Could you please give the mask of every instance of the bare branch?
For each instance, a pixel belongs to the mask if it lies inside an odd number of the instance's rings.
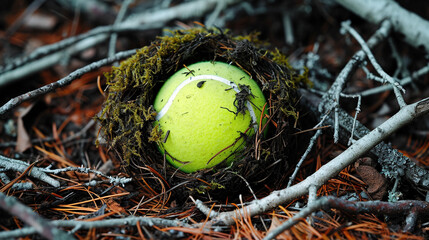
[[[400,6],[397,2],[390,0],[379,0],[375,1],[371,0],[362,0],[358,1],[354,0],[335,0],[340,4],[349,10],[353,12],[366,20],[375,24],[379,24],[383,21],[387,19],[395,23],[393,27],[394,31],[402,33],[409,44],[417,48],[423,46],[429,53],[429,22],[414,13],[408,11]]]
[[[117,26],[123,19],[127,10],[129,5],[134,1],[132,0],[126,0],[122,3],[121,8],[117,16],[113,25],[113,26]],[[109,43],[109,49],[108,56],[110,57],[114,56],[114,55],[116,51],[116,46],[117,37],[118,37],[117,33],[112,33]]]
[[[41,217],[30,208],[21,203],[13,197],[7,196],[0,192],[0,207],[4,210],[12,215],[17,217],[27,224],[34,228],[34,233],[38,233],[44,237],[48,239],[74,239],[74,237],[61,230],[60,230],[55,227],[48,221]],[[2,233],[7,232],[6,230]]]
[[[339,123],[338,116],[338,110],[335,110],[339,107],[340,95],[342,90],[345,84],[351,75],[362,62],[366,56],[365,51],[361,50],[354,54],[354,55],[339,74],[335,80],[331,87],[323,96],[323,101],[319,105],[318,112],[325,113],[334,110],[335,115],[334,124],[334,141],[337,142],[338,140]],[[367,42],[368,48],[372,48],[389,35],[392,25],[389,21],[384,21],[381,26],[377,31]]]
[[[1,77],[0,86],[8,84],[10,79],[17,74],[27,74],[26,71],[36,71],[41,70],[31,68],[32,65],[37,63],[32,62],[36,60],[38,65],[44,65],[45,63],[51,61],[47,58],[41,58],[49,54],[58,55],[58,57],[54,57],[51,59],[56,59],[65,55],[65,52],[57,52],[65,49],[68,54],[72,54],[76,51],[87,48],[84,44],[82,48],[78,42],[85,40],[85,42],[98,35],[114,33],[143,31],[149,30],[151,26],[142,26],[131,26],[127,27],[117,26],[101,26],[79,35],[67,38],[58,42],[40,47],[35,50],[28,55],[23,57],[17,58],[4,66],[0,66],[0,71]],[[66,49],[74,44],[73,50]],[[161,26],[153,26],[155,29]],[[24,65],[26,67],[19,68]]]
[[[400,91],[398,90],[400,90],[405,93],[405,89],[402,88],[402,86],[383,70],[376,60],[371,51],[362,38],[352,27],[351,29],[350,22],[348,21],[342,23],[342,28],[349,32],[358,42],[361,45],[362,49],[365,53],[377,72],[383,79],[383,81],[386,81],[390,83],[393,87],[394,92],[396,96],[399,106],[402,107],[406,106],[406,104]]]
[[[112,177],[105,174],[99,171],[88,168],[80,167],[65,167],[67,168],[53,169],[55,170],[47,169],[42,169],[41,171],[48,173],[54,174],[58,174],[64,172],[74,171],[76,172],[89,174],[90,173],[96,174],[106,178],[109,179],[110,183],[112,183],[116,185],[123,185],[127,183],[132,181],[132,178],[118,177]]]
[[[322,197],[302,210],[297,214],[267,234],[264,238],[264,240],[273,239],[280,234],[296,224],[303,218],[321,209],[328,209],[332,208],[352,214],[367,213],[381,214],[389,216],[393,216],[397,217],[399,215],[407,216],[407,223],[404,228],[404,231],[409,231],[413,228],[418,217],[427,217],[429,214],[429,203],[422,201],[406,200],[393,203],[389,202],[376,201],[360,202],[349,201],[334,197],[329,196],[327,197]]]
[[[416,163],[405,156],[397,150],[393,149],[391,145],[383,142],[381,142],[373,148],[370,152],[378,157],[377,160],[382,167],[383,174],[390,178],[396,178],[405,176],[407,180],[411,182],[420,188],[429,189],[429,171],[419,167]],[[356,124],[353,134],[353,139],[360,139],[371,131],[358,121],[354,121],[353,117],[343,110],[340,107],[338,112],[341,119],[340,126],[343,131],[340,131],[340,138],[345,144],[350,137],[350,133],[354,123]],[[320,100],[313,94],[309,94],[307,90],[301,89],[303,98],[302,99],[309,108],[320,117],[321,113],[317,112],[317,106],[320,106]],[[326,124],[331,125],[333,124],[334,120],[333,118],[326,119]]]
[[[136,27],[149,29],[162,27],[167,22],[176,19],[188,19],[194,17],[202,16],[206,13],[212,10],[217,6],[218,2],[224,2],[225,7],[238,3],[243,0],[195,0],[197,1],[186,2],[166,9],[162,9],[155,11],[149,11],[129,16],[126,20],[122,22],[112,29],[126,29]],[[111,36],[108,34],[97,34],[90,38],[85,38],[73,43],[66,51],[61,51],[43,57],[35,61],[25,62],[25,67],[16,69],[2,73],[1,76],[0,86],[10,82],[24,77],[49,67],[57,64],[66,56],[75,54],[98,44],[104,41]],[[10,67],[5,67],[5,69],[10,69]]]
[[[404,78],[399,81],[399,84],[403,86],[408,84],[412,82],[414,80],[421,76],[429,73],[429,63],[428,65],[413,73],[409,76]],[[359,94],[363,97],[364,97],[383,92],[392,89],[392,85],[388,84],[390,85],[385,85],[370,89],[364,91]]]
[[[249,205],[234,211],[221,213],[211,221],[214,223],[221,223],[229,225],[234,223],[234,219],[241,215],[248,214],[252,216],[260,214],[279,205],[301,196],[307,194],[310,186],[316,184],[320,186],[326,182],[332,177],[337,175],[343,169],[354,162],[356,159],[373,148],[384,139],[403,126],[409,123],[413,120],[429,112],[429,98],[425,99],[405,107],[381,125],[360,139],[338,156],[323,166],[316,172],[301,182],[294,185],[288,188],[273,192],[263,199],[252,201]]]
[[[6,113],[14,108],[23,102],[33,99],[37,97],[53,91],[58,88],[65,86],[69,84],[74,80],[80,77],[84,74],[95,70],[101,67],[112,63],[113,62],[126,58],[134,54],[137,50],[130,50],[126,51],[118,53],[112,57],[103,59],[88,65],[75,71],[71,73],[67,76],[57,81],[26,93],[14,98],[10,100],[0,108],[0,117]]]
[[[28,163],[18,160],[5,157],[1,155],[0,156],[0,167],[1,167],[7,170],[12,170],[18,172],[23,172],[30,166]],[[47,175],[43,170],[37,167],[33,167],[29,173],[30,176],[36,178],[49,184],[55,187],[59,187],[60,183],[56,180]]]
[[[88,221],[66,220],[58,220],[50,222],[51,225],[57,227],[72,227],[77,230],[81,229],[102,228],[124,226],[132,226],[138,223],[143,226],[176,227],[186,227],[191,228],[192,226],[181,221],[177,220],[170,220],[161,218],[141,217],[136,217],[132,216],[128,217],[116,219],[111,219],[95,221]],[[25,227],[20,229],[0,232],[0,239],[8,239],[25,236],[36,233],[36,229],[33,227]]]

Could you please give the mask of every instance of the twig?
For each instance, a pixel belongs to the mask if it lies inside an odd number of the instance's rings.
[[[251,187],[249,183],[244,177],[239,174],[232,171],[227,171],[237,176],[243,180],[251,193],[256,201],[256,199],[258,199],[256,195]]]
[[[219,216],[212,220],[212,223],[222,223],[228,225],[235,223],[233,219],[241,215],[248,214],[252,216],[260,214],[281,204],[304,195],[308,193],[308,188],[312,185],[321,185],[328,181],[331,177],[335,176],[343,169],[354,162],[360,156],[370,150],[391,134],[403,126],[415,119],[429,112],[429,98],[427,98],[403,108],[397,113],[378,127],[357,141],[338,156],[323,166],[316,172],[302,181],[288,188],[273,192],[263,199],[252,201],[249,205],[234,211],[220,213]]]
[[[419,70],[411,74],[411,76],[406,77],[399,81],[400,86],[404,86],[410,83],[415,79],[416,79],[421,76],[429,73],[429,64]],[[362,97],[366,97],[371,95],[383,92],[392,89],[392,85],[384,85],[382,86],[381,86],[363,91],[360,93],[358,94],[362,96]]]
[[[1,167],[7,170],[12,170],[18,172],[23,172],[30,166],[29,164],[22,161],[5,157],[0,155],[0,167]],[[51,186],[58,187],[60,186],[60,183],[56,180],[47,175],[43,170],[37,167],[33,167],[31,171],[29,173],[30,176],[38,179],[51,185]]]
[[[406,104],[400,90],[405,93],[405,89],[402,86],[383,70],[376,60],[371,51],[365,42],[362,38],[350,25],[350,21],[346,21],[341,24],[343,29],[350,33],[358,42],[361,45],[362,49],[365,53],[373,66],[377,72],[383,79],[384,80],[390,83],[393,87],[394,92],[399,105],[401,108],[405,106],[406,106]]]
[[[118,26],[119,24],[123,19],[127,10],[129,5],[134,1],[132,0],[125,0],[123,2],[116,18],[113,26]],[[110,39],[109,45],[109,49],[108,56],[110,57],[114,56],[116,50],[115,46],[117,39],[118,36],[117,33],[112,33]]]
[[[385,84],[386,81],[382,78],[377,76],[370,72],[370,71],[366,66],[362,66],[361,69],[365,72],[367,79],[373,80],[379,82],[383,84]]]
[[[264,240],[273,239],[280,234],[293,226],[299,222],[299,220],[321,209],[329,209],[333,208],[351,214],[359,214],[366,213],[381,214],[391,216],[406,215],[406,224],[403,231],[410,231],[414,227],[418,217],[425,217],[429,216],[429,203],[424,201],[410,200],[399,201],[394,203],[378,201],[358,202],[350,201],[339,198],[329,196],[327,197],[321,197],[312,204],[303,209],[297,214],[270,232],[265,236]]]
[[[105,40],[105,35],[100,35],[87,39],[85,39],[77,43],[71,48],[66,51],[60,51],[53,54],[48,55],[40,59],[33,61],[27,63],[21,67],[10,71],[5,72],[1,74],[0,82],[0,86],[10,83],[26,76],[30,75],[39,71],[55,65],[62,61],[66,56],[74,54],[84,50]]]
[[[48,239],[74,239],[74,237],[61,230],[57,229],[52,223],[46,220],[33,211],[32,209],[19,202],[16,198],[8,196],[0,192],[0,207],[5,211],[9,213],[13,216],[17,217],[24,222],[29,225],[34,229],[34,233],[38,233],[42,236]],[[5,231],[0,234],[0,239],[1,238],[8,238],[1,236],[2,233],[8,233]]]
[[[57,81],[39,88],[26,93],[14,98],[10,100],[0,108],[0,117],[20,104],[25,101],[27,101],[55,90],[56,89],[64,86],[70,84],[74,80],[80,77],[84,74],[92,71],[116,61],[121,59],[126,58],[134,54],[137,50],[129,50],[127,51],[119,52],[113,57],[103,59],[88,65],[75,71],[71,73],[67,76]]]
[[[361,51],[356,52],[350,60],[342,70],[337,77],[331,87],[324,95],[322,101],[319,105],[318,110],[321,113],[326,113],[331,111],[339,107],[340,94],[345,84],[351,75],[356,69],[364,60],[366,56],[364,50],[359,50]],[[389,21],[384,21],[379,29],[370,38],[367,42],[367,47],[372,48],[389,35],[392,25]],[[337,112],[337,119],[334,120],[334,142],[338,142],[338,110]]]
[[[389,178],[395,178],[403,176],[417,187],[429,190],[429,170],[420,167],[414,162],[387,143],[381,142],[370,151],[370,152],[376,156],[378,162],[382,167],[382,173]],[[350,137],[349,134],[353,124],[356,123],[356,129],[353,135],[354,139],[359,139],[368,134],[371,131],[358,121],[354,121],[353,117],[339,107],[339,115],[342,121],[340,121],[340,127],[345,131],[340,131],[341,133],[340,137],[344,140],[345,144]],[[301,102],[311,109],[317,116],[322,114],[316,110],[320,106],[320,99],[315,95],[310,93],[304,89],[300,89],[303,97]],[[326,124],[332,125],[334,120],[331,118],[326,119]]]
[[[395,179],[395,180],[393,188],[389,191],[388,196],[388,201],[391,202],[396,202],[398,201],[400,196],[401,196],[401,193],[399,192],[397,192],[397,190],[399,183],[400,178],[398,177],[396,178]]]
[[[87,41],[93,37],[98,35],[115,33],[128,32],[145,31],[152,28],[158,28],[161,26],[149,26],[143,25],[141,26],[130,26],[126,27],[120,26],[103,26],[95,28],[85,33],[75,36],[67,38],[56,43],[51,44],[43,46],[38,48],[32,52],[27,56],[15,59],[14,61],[4,66],[0,66],[0,75],[2,80],[0,82],[0,86],[7,84],[9,81],[10,75],[14,75],[14,73],[4,73],[28,64],[33,64],[30,62],[37,60],[43,62],[47,60],[39,59],[50,54],[55,54],[63,55],[63,53],[55,53],[76,44],[73,48],[72,47],[73,51],[67,50],[66,51],[73,55],[74,51],[82,50],[88,48],[88,46],[79,47],[82,45],[77,43],[83,40]],[[27,72],[28,66],[17,70],[13,72]],[[37,69],[28,69],[30,70],[37,71],[41,70],[36,68]]]
[[[162,218],[140,217],[136,217],[132,216],[128,217],[116,219],[111,219],[96,221],[88,221],[66,220],[58,220],[49,222],[51,225],[57,227],[72,227],[78,230],[79,229],[104,228],[110,227],[127,226],[132,226],[138,223],[143,226],[147,226],[152,227],[152,226],[167,227],[183,227],[192,228],[193,226],[178,220],[171,220]],[[8,239],[20,237],[29,235],[37,232],[34,227],[24,227],[24,228],[8,231],[0,232],[0,239]]]
[[[294,171],[289,179],[287,186],[288,187],[290,187],[295,179],[298,172],[301,167],[302,164],[305,160],[308,154],[309,154],[315,143],[318,138],[322,133],[323,128],[322,128],[317,129],[317,128],[322,125],[326,118],[328,117],[329,113],[327,114],[325,114],[319,122],[313,129],[316,129],[318,130],[316,132],[310,140],[310,142],[306,150],[302,156],[301,157],[296,166]]]
[[[262,239],[265,240],[269,240],[273,239],[280,234],[295,225],[302,219],[306,217],[320,209],[325,203],[325,198],[320,198],[322,199],[317,200],[310,204],[306,207],[301,210],[301,211],[291,218],[283,223],[279,226],[273,230],[267,233],[267,235]]]
[[[18,190],[26,190],[33,189],[33,185],[29,182],[21,182],[19,183],[14,183],[11,187],[11,189]],[[5,184],[7,184],[11,182],[9,178],[5,173],[1,172],[0,173],[0,177],[1,181]]]
[[[206,26],[208,27],[212,27],[215,25],[215,21],[220,18],[219,17],[219,16],[222,10],[224,10],[227,5],[225,1],[218,1],[214,10],[208,17],[205,23]]]
[[[119,24],[118,28],[112,28],[115,29],[139,27],[149,29],[156,28],[160,28],[170,21],[176,19],[187,19],[201,16],[215,8],[220,1],[225,2],[226,7],[238,3],[243,0],[195,0],[197,1],[185,2],[180,4],[166,9],[161,9],[157,11],[149,11],[142,13],[131,15],[124,21]],[[94,46],[107,39],[111,35],[107,34],[98,34],[90,38],[84,38],[77,42],[75,42],[71,48],[67,49],[66,54],[63,50],[46,56],[36,61],[27,62],[23,67],[2,73],[1,75],[0,86],[24,77],[41,70],[57,64],[64,58],[64,54],[72,55]]]
[[[67,168],[53,169],[55,170],[47,169],[42,169],[40,170],[46,173],[57,174],[64,172],[74,171],[77,172],[89,174],[90,173],[94,173],[94,174],[102,176],[109,179],[111,184],[112,183],[116,185],[123,185],[127,183],[132,181],[132,178],[118,177],[113,177],[106,175],[103,173],[99,171],[87,168],[81,167],[65,167]]]
[[[250,185],[248,181],[242,176],[237,173],[230,171],[229,172],[233,174],[234,174],[242,179],[245,183],[249,190],[253,196],[256,201],[258,199],[256,195]],[[263,226],[264,226],[265,230],[267,230],[268,229],[264,221],[260,215],[259,217],[260,219]],[[215,217],[219,214],[215,214],[217,215],[212,217]]]
[[[217,212],[212,211],[209,207],[208,207],[200,200],[199,199],[195,200],[191,197],[191,198],[195,205],[197,209],[201,211],[202,213],[210,218],[213,218],[218,216],[220,214]]]
[[[310,206],[314,204],[316,202],[317,198],[317,194],[318,186],[316,185],[310,185],[308,191],[308,206]],[[313,221],[311,217],[308,217],[307,220],[312,226],[313,222]]]
[[[287,186],[288,187],[290,187],[295,179],[298,172],[302,164],[305,160],[308,154],[309,154],[313,147],[317,139],[322,133],[322,129],[318,129],[311,139],[310,138],[310,142],[306,150],[298,162],[293,173],[289,179]]]
[[[39,161],[35,161],[27,167],[25,171],[24,171],[17,177],[13,180],[6,184],[0,188],[0,192],[4,192],[11,187],[13,187],[11,186],[22,178],[26,176],[29,171],[30,173],[32,169],[38,162]]]
[[[395,23],[393,27],[396,32],[402,33],[406,42],[417,48],[423,46],[428,53],[429,49],[429,30],[429,22],[416,14],[409,11],[400,6],[396,1],[386,0],[379,0],[375,1],[371,0],[362,0],[358,1],[354,0],[335,0],[340,4],[351,11],[365,19],[366,21],[374,23],[375,25],[379,24],[387,19]]]
[[[241,2],[243,0],[197,0],[193,1],[185,2],[174,7],[163,9],[158,10],[160,11],[149,11],[144,13],[140,13],[129,16],[121,25],[128,26],[145,23],[156,23],[161,22],[165,23],[174,19],[189,19],[195,17],[202,16],[206,13],[213,10],[217,7],[219,3],[225,4],[225,7]]]
[[[361,96],[359,95],[350,95],[341,93],[341,97],[353,98],[357,98],[358,99],[357,104],[355,110],[356,110],[352,126],[352,128],[349,140],[347,145],[350,146],[352,144],[353,140],[354,132],[356,127],[357,117],[361,110]]]

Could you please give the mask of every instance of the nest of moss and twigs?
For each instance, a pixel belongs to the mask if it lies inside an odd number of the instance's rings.
[[[165,184],[171,187],[176,186],[175,192],[186,197],[190,194],[204,194],[209,192],[211,196],[239,193],[247,189],[245,181],[252,184],[267,184],[274,189],[286,180],[290,163],[295,160],[296,146],[291,138],[294,124],[298,117],[296,106],[298,101],[297,88],[309,81],[305,73],[300,75],[291,68],[285,56],[277,50],[266,50],[267,45],[258,40],[257,34],[242,36],[233,36],[226,31],[215,29],[196,28],[171,32],[164,36],[160,37],[150,45],[142,48],[133,56],[107,74],[108,95],[101,113],[97,118],[101,125],[101,132],[108,145],[122,162],[125,170],[138,180],[150,176],[160,179],[165,183],[155,183],[161,188]],[[239,157],[231,166],[202,170],[195,173],[184,173],[166,163],[165,158],[158,150],[157,145],[161,140],[159,131],[154,125],[156,113],[152,105],[156,94],[166,80],[174,73],[185,66],[202,61],[222,61],[236,66],[247,72],[258,84],[266,97],[269,116],[268,132],[264,138],[257,134],[248,140],[247,146],[240,152]]]

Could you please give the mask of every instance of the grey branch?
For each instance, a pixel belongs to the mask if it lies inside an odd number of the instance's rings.
[[[96,174],[109,179],[110,183],[112,183],[116,185],[123,185],[127,183],[132,181],[132,178],[118,177],[112,177],[105,174],[99,171],[88,168],[80,167],[65,167],[67,168],[55,169],[54,170],[48,169],[42,169],[43,172],[54,174],[58,174],[62,172],[67,172],[72,171],[89,174],[90,173]]]
[[[50,63],[50,60],[46,56],[50,54],[59,55],[51,58],[55,60],[64,55],[64,53],[57,53],[75,44],[77,44],[73,47],[73,51],[77,51],[81,49],[80,45],[77,43],[86,39],[97,38],[98,35],[114,33],[128,32],[145,31],[152,28],[149,26],[133,26],[129,27],[117,26],[100,26],[89,31],[85,33],[75,36],[67,38],[58,42],[40,47],[35,50],[28,55],[20,58],[15,59],[10,63],[4,66],[0,66],[0,73],[1,75],[0,86],[2,86],[9,83],[9,79],[15,79],[14,76],[18,77],[21,75],[25,76],[27,72],[26,68],[29,71],[33,71],[30,66],[34,64],[38,64],[45,65],[41,62],[47,61],[45,62]],[[28,65],[22,69],[20,67],[24,65]],[[155,25],[154,28],[159,28],[160,26]],[[84,50],[87,46],[82,46]],[[18,68],[19,69],[13,71],[11,70]],[[71,50],[66,50],[64,51],[68,52]],[[34,71],[40,70],[36,68]],[[37,63],[33,62],[37,60]],[[42,59],[42,57],[46,57]]]
[[[397,217],[403,215],[407,216],[407,218],[414,217],[413,221],[408,221],[404,228],[404,231],[410,231],[414,226],[418,217],[426,218],[429,214],[429,205],[426,201],[407,200],[395,202],[396,203],[377,201],[357,202],[344,200],[336,197],[329,196],[327,197],[322,197],[302,210],[297,214],[267,234],[264,240],[273,239],[277,236],[297,223],[303,218],[307,217],[308,215],[321,209],[328,209],[332,208],[353,214],[366,213],[379,214],[383,214],[387,216],[393,216]]]
[[[133,216],[124,218],[116,219],[111,219],[95,221],[89,221],[63,220],[58,220],[50,222],[51,225],[57,227],[67,227],[77,229],[105,228],[109,227],[128,226],[132,226],[138,223],[143,226],[147,226],[172,227],[186,227],[191,228],[192,226],[181,221],[177,220],[170,220],[161,218],[141,217],[136,217]],[[8,239],[26,236],[32,234],[36,233],[38,231],[33,227],[24,227],[24,228],[8,231],[0,232],[0,239]]]
[[[367,57],[370,61],[375,69],[379,74],[382,77],[383,81],[389,82],[393,87],[399,106],[402,107],[406,105],[406,104],[401,93],[401,90],[404,94],[405,93],[405,89],[394,79],[383,70],[376,60],[371,51],[362,38],[350,25],[350,21],[347,21],[342,23],[342,28],[349,32],[359,43],[361,46]]]
[[[23,102],[33,99],[37,97],[53,91],[58,88],[65,86],[69,84],[74,80],[80,77],[84,74],[95,70],[101,67],[112,63],[113,62],[123,59],[135,54],[136,50],[129,50],[127,51],[119,52],[112,57],[106,58],[90,64],[71,73],[67,76],[57,81],[26,93],[14,98],[10,100],[0,108],[0,117],[6,113],[14,108]]]
[[[399,83],[402,86],[409,84],[414,80],[421,76],[429,73],[429,64],[426,66],[411,74],[411,76],[406,77],[400,80]],[[392,85],[388,84],[390,85],[384,85],[374,88],[369,89],[361,92],[360,94],[363,98],[364,97],[379,93],[392,89]]]
[[[24,182],[20,183],[14,183],[11,187],[11,189],[18,190],[26,190],[33,189],[33,187],[32,183],[28,182]],[[2,182],[6,185],[11,182],[9,178],[4,172],[0,172],[0,178]],[[6,170],[4,169],[0,169],[2,171]]]
[[[383,142],[381,142],[373,148],[370,152],[377,156],[377,160],[382,167],[382,171],[387,177],[392,178],[402,177],[403,176],[417,187],[429,190],[429,171],[419,167],[416,163],[405,156],[397,150],[392,148],[392,146]],[[346,143],[348,138],[353,137],[353,139],[360,139],[371,131],[343,110],[344,109],[339,108],[338,113],[341,120],[339,123],[341,129],[340,140]],[[317,96],[308,92],[305,90],[301,90],[303,98],[304,104],[311,109],[315,114],[322,115],[317,110],[320,100]],[[328,118],[325,124],[332,125],[334,120],[332,118]],[[355,126],[352,137],[350,134],[353,128],[353,123]]]
[[[12,170],[18,172],[23,172],[30,166],[28,163],[18,160],[5,157],[1,155],[0,156],[0,167],[1,167],[7,170]],[[56,180],[52,178],[48,175],[41,169],[37,167],[33,167],[31,171],[29,173],[30,176],[36,178],[49,184],[52,186],[56,187],[60,187],[60,183]]]
[[[276,228],[269,232],[267,234],[263,239],[264,240],[269,240],[274,239],[283,232],[287,230],[298,223],[300,220],[306,217],[320,209],[327,203],[327,199],[328,198],[324,197],[323,198],[316,200],[303,209],[293,217],[286,221]]]
[[[7,212],[13,216],[17,217],[24,222],[29,225],[34,229],[34,233],[38,233],[44,237],[48,239],[74,239],[74,237],[61,230],[58,229],[50,222],[41,217],[30,208],[21,203],[13,197],[7,196],[0,192],[0,207]],[[0,238],[4,239],[8,237],[2,237],[1,234],[8,232],[4,230],[0,235]]]
[[[323,101],[319,106],[318,111],[321,113],[325,113],[330,112],[334,110],[335,117],[334,122],[334,141],[337,142],[338,140],[339,124],[339,120],[338,111],[340,99],[341,92],[351,75],[356,69],[365,59],[366,55],[364,51],[360,50],[361,51],[356,52],[351,59],[342,70],[337,77],[331,87],[324,95],[322,101]],[[391,22],[387,21],[384,21],[381,26],[371,38],[367,41],[366,45],[369,49],[377,45],[377,44],[388,36],[391,30],[392,26]]]
[[[360,1],[352,0],[335,0],[341,5],[368,21],[375,24],[379,24],[386,19],[390,20],[393,24],[394,31],[401,33],[404,35],[406,41],[411,45],[417,48],[423,46],[429,53],[429,22],[414,13],[410,12],[403,8],[397,3],[391,0],[358,0]]]
[[[250,216],[254,216],[260,214],[277,206],[307,194],[310,186],[316,184],[320,186],[327,182],[331,178],[337,175],[343,169],[353,163],[358,158],[365,153],[369,151],[395,131],[419,117],[429,112],[429,97],[418,102],[406,106],[378,127],[360,139],[338,156],[323,166],[316,172],[302,181],[288,188],[272,192],[270,195],[262,199],[252,201],[249,205],[234,211],[220,213],[219,216],[213,219],[211,223],[220,223],[229,225],[234,223],[234,219],[241,215],[249,214]]]
[[[115,32],[113,29],[126,29],[136,27],[149,29],[156,27],[162,27],[165,23],[175,19],[182,20],[188,19],[194,17],[203,16],[208,12],[212,11],[218,4],[220,2],[222,2],[226,8],[243,0],[194,0],[196,1],[185,2],[170,8],[157,10],[158,11],[149,11],[132,15],[127,18],[116,26],[109,29],[103,29],[104,31]],[[92,35],[92,37],[85,38],[78,41],[70,41],[67,49],[61,51],[55,52],[35,60],[27,62],[21,67],[5,72],[0,75],[0,86],[24,77],[57,64],[66,56],[72,55],[80,52],[98,44],[104,41],[110,37],[110,34],[102,34]],[[10,67],[5,67],[5,69],[10,69]]]

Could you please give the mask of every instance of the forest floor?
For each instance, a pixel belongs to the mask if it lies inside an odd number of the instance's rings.
[[[308,194],[296,197],[261,213],[236,215],[231,224],[211,223],[210,212],[229,212],[250,204],[255,199],[264,199],[276,190],[285,189],[297,162],[309,144],[309,140],[318,129],[323,130],[298,171],[294,183],[299,183],[349,148],[347,140],[335,143],[331,124],[324,124],[313,129],[322,114],[314,114],[314,108],[301,103],[300,119],[307,128],[294,133],[301,136],[295,159],[288,159],[290,168],[284,171],[284,178],[274,182],[248,182],[234,195],[211,193],[209,188],[215,184],[194,174],[193,179],[207,185],[204,191],[190,191],[185,182],[181,185],[149,165],[142,167],[139,174],[134,175],[125,169],[119,153],[105,144],[95,144],[101,130],[93,118],[102,110],[105,99],[106,79],[105,74],[111,70],[115,61],[97,67],[79,77],[74,77],[70,83],[41,93],[3,111],[11,99],[18,99],[31,91],[68,77],[73,72],[109,56],[109,38],[98,40],[104,34],[94,34],[31,59],[22,58],[47,46],[121,21],[121,11],[126,10],[122,21],[132,14],[147,16],[139,26],[130,25],[131,30],[118,31],[114,52],[142,48],[166,33],[166,29],[172,30],[214,26],[233,35],[244,35],[257,32],[265,47],[278,50],[286,55],[291,66],[302,74],[307,68],[309,78],[313,83],[311,94],[319,97],[326,93],[344,67],[362,47],[352,35],[340,33],[346,20],[366,41],[381,27],[357,16],[334,1],[325,0],[261,1],[207,1],[204,10],[193,8],[198,1],[157,1],[153,0],[115,1],[88,0],[73,4],[67,1],[17,0],[3,3],[0,13],[0,86],[0,124],[0,238],[21,237],[25,239],[53,238],[60,236],[84,239],[262,239],[285,222],[305,210],[309,199]],[[332,201],[306,215],[277,235],[277,239],[423,239],[429,237],[429,210],[426,185],[415,184],[405,177],[394,179],[385,175],[376,155],[368,153],[362,156],[313,191],[318,197],[330,196]],[[397,79],[412,78],[412,82],[404,86],[404,102],[410,104],[429,97],[429,74],[411,75],[428,65],[428,53],[405,42],[401,33],[394,32],[372,49],[372,53],[384,71]],[[358,102],[355,97],[341,99],[340,108],[354,117],[358,108],[357,120],[370,130],[375,129],[399,111],[398,99],[392,89],[366,95],[366,91],[382,86],[366,70],[376,74],[375,68],[368,62],[359,65],[346,84],[344,94],[361,95]],[[429,167],[429,117],[426,115],[397,130],[384,142],[401,153],[423,170]],[[404,8],[429,21],[429,5],[422,1],[396,1]],[[421,206],[421,212],[413,215],[415,209],[391,204],[398,210],[386,210],[382,204],[401,202]],[[180,6],[189,6],[189,12],[175,12]],[[185,187],[193,195],[182,197]],[[372,209],[368,211],[355,210],[354,207]]]

